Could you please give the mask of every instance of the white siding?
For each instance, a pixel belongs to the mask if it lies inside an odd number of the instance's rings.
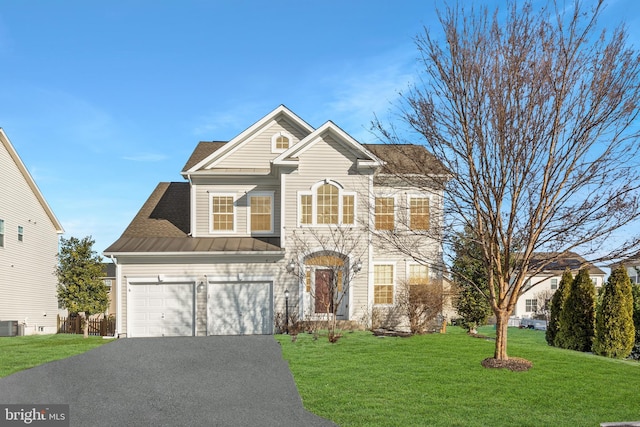
[[[56,333],[57,300],[56,291],[57,280],[54,274],[58,244],[58,232],[47,213],[4,145],[0,141],[0,219],[4,220],[5,235],[4,240],[4,247],[0,248],[0,320],[17,320],[21,323],[25,323],[25,333]],[[18,241],[18,226],[24,227],[24,241]]]

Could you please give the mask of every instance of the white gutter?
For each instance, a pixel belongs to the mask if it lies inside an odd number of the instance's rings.
[[[116,325],[114,333],[114,337],[118,337],[119,331],[123,330],[122,329],[122,314],[121,310],[122,304],[122,294],[121,269],[121,265],[117,263],[117,259],[112,255],[108,255],[104,254],[112,260],[116,267]]]

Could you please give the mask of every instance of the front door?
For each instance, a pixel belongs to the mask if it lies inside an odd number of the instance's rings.
[[[319,314],[324,313],[333,313],[333,294],[332,290],[333,286],[333,271],[329,269],[315,269],[315,313]]]

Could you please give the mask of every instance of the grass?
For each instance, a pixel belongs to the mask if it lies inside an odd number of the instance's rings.
[[[64,334],[54,335],[35,335],[19,337],[0,337],[0,378],[27,369],[52,361],[62,359],[85,352],[108,342],[100,337],[91,336],[85,340],[82,335]]]
[[[282,346],[283,356],[289,363],[306,409],[331,420],[342,426],[553,426],[596,426],[603,422],[640,420],[640,363],[610,359],[547,346],[542,331],[510,328],[509,332],[508,353],[512,356],[525,358],[533,362],[533,368],[525,373],[483,368],[480,363],[484,358],[492,356],[494,343],[488,340],[470,337],[461,328],[449,327],[447,333],[401,338],[378,338],[366,332],[347,333],[335,344],[328,343],[325,336],[314,342],[311,335],[301,334],[294,344],[286,335],[275,336]],[[492,327],[480,329],[481,334],[494,335]]]

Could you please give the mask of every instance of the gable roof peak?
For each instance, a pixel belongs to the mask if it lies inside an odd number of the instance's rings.
[[[248,140],[254,134],[263,128],[273,120],[279,117],[283,116],[304,130],[308,133],[312,133],[316,130],[282,103],[279,106],[247,128],[223,146],[220,147],[204,158],[193,164],[188,161],[183,170],[182,174],[187,175],[201,169],[214,164],[225,155]]]

